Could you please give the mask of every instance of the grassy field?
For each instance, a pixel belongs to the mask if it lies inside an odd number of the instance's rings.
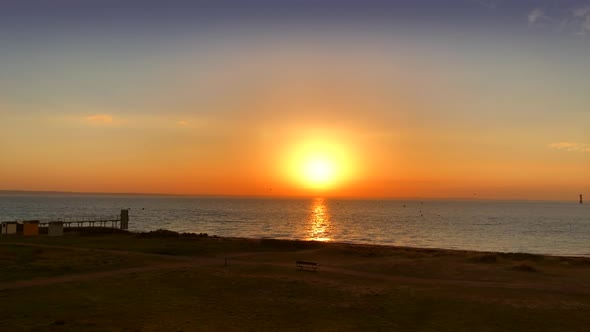
[[[207,237],[182,237],[168,233],[139,236],[131,234],[91,235],[70,235],[62,237],[0,237],[0,275],[1,331],[107,331],[294,330],[481,331],[587,331],[590,324],[590,259],[518,254],[503,254],[290,241],[234,239]],[[320,263],[320,272],[297,271],[294,260],[308,260]]]

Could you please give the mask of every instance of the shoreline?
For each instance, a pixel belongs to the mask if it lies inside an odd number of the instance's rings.
[[[370,248],[372,247],[385,249],[398,250],[431,251],[446,252],[460,254],[472,253],[485,254],[514,255],[527,255],[558,258],[578,258],[590,260],[590,254],[584,255],[568,255],[556,254],[507,251],[478,250],[472,249],[447,248],[437,247],[420,247],[386,244],[365,243],[359,242],[335,241],[324,241],[309,239],[285,238],[263,237],[250,237],[230,236],[206,235],[212,238],[217,238],[233,240],[265,241],[263,240],[293,242],[308,242],[329,245],[341,246],[364,247]],[[164,232],[174,233],[181,237],[185,235],[190,238],[204,233],[179,232],[165,229],[159,229],[157,230],[144,232],[127,231],[132,234],[146,234],[163,231]]]
[[[590,259],[590,254],[560,254],[540,253],[536,253],[512,251],[498,251],[488,250],[466,249],[455,248],[433,247],[420,247],[386,244],[379,244],[364,242],[329,241],[321,241],[310,239],[302,239],[276,238],[268,237],[270,238],[242,237],[231,237],[224,237],[227,238],[261,240],[297,241],[312,242],[317,242],[329,244],[340,245],[363,246],[371,247],[371,246],[405,250],[430,251],[446,251],[460,253],[508,254],[513,255],[529,255],[553,257],[574,258],[585,258]]]
[[[241,237],[229,237],[215,236],[214,237],[233,240],[260,241],[268,240],[273,241],[298,242],[307,242],[323,244],[327,246],[347,246],[355,248],[374,249],[381,249],[393,251],[409,251],[431,253],[437,252],[457,255],[472,254],[489,254],[505,256],[537,256],[546,258],[583,259],[590,261],[590,253],[586,256],[582,255],[566,255],[539,253],[500,251],[474,250],[470,249],[445,248],[437,247],[423,247],[403,246],[380,244],[365,243],[353,242],[333,241],[303,240],[304,239],[269,238]]]
[[[319,247],[325,246],[342,247],[348,247],[366,249],[378,249],[388,251],[408,251],[432,253],[436,252],[456,255],[477,254],[485,254],[505,256],[536,256],[548,258],[581,259],[585,259],[590,261],[590,254],[586,255],[566,255],[542,253],[537,253],[510,251],[504,251],[482,250],[453,248],[408,246],[401,245],[368,243],[339,241],[324,241],[309,239],[262,237],[251,237],[229,236],[210,235],[206,233],[180,232],[164,229],[160,229],[149,231],[136,231],[94,227],[95,228],[73,228],[69,230],[73,233],[67,232],[63,236],[83,236],[107,234],[123,234],[149,238],[177,238],[186,240],[203,238],[210,239],[217,239],[235,241],[247,241],[251,242],[272,241],[287,243],[297,243],[308,244]],[[45,233],[40,236],[47,236]]]
[[[469,249],[434,247],[426,247],[370,243],[366,242],[342,241],[325,241],[310,239],[259,237],[224,236],[214,235],[209,235],[205,233],[179,232],[166,229],[160,229],[149,231],[142,231],[122,230],[108,227],[104,228],[98,227],[71,227],[70,229],[64,228],[65,231],[64,236],[88,236],[97,235],[120,234],[132,235],[140,237],[145,236],[157,238],[172,238],[176,237],[186,239],[203,237],[207,238],[240,241],[251,241],[255,242],[266,241],[281,241],[287,243],[295,242],[316,244],[319,246],[345,246],[372,249],[386,249],[392,251],[440,252],[445,252],[451,254],[494,254],[508,256],[520,255],[523,256],[537,256],[551,258],[562,258],[585,259],[590,260],[590,254],[560,254],[538,253],[511,251],[500,251]],[[22,235],[0,235],[0,239],[5,238],[13,238],[22,237]],[[41,231],[39,236],[43,237],[47,237],[46,231]]]
[[[334,246],[346,246],[362,248],[387,249],[395,251],[406,250],[406,251],[441,252],[445,252],[457,254],[488,254],[507,255],[538,256],[552,258],[573,258],[586,259],[590,260],[590,254],[563,254],[537,253],[513,251],[501,251],[470,249],[435,247],[427,247],[371,243],[365,242],[320,240],[308,239],[286,238],[262,237],[251,237],[229,236],[209,235],[204,233],[181,232],[164,229],[160,229],[149,231],[144,231],[122,230],[116,228],[104,227],[72,227],[70,228],[64,228],[64,236],[85,236],[96,235],[123,234],[139,236],[146,235],[156,237],[173,238],[175,237],[188,239],[201,237],[242,241],[274,241],[293,242],[314,243],[319,245]],[[47,237],[47,232],[46,227],[40,227],[40,237]],[[0,235],[0,239],[5,238],[15,238],[22,237],[22,235],[14,235]]]

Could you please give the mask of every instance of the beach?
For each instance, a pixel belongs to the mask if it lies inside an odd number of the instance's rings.
[[[169,232],[98,234],[68,234],[62,237],[0,237],[0,256],[3,262],[0,275],[0,295],[4,304],[0,330],[69,331],[177,331],[219,330],[388,330],[411,331],[585,331],[590,323],[590,258],[547,256],[517,253],[500,253],[286,240],[233,238]],[[319,264],[318,271],[297,269],[296,260]]]

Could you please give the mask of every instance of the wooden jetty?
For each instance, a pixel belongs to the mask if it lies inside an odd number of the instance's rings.
[[[86,216],[70,217],[52,218],[40,220],[17,220],[2,222],[7,224],[36,222],[40,228],[48,228],[50,224],[61,224],[65,228],[101,227],[106,228],[118,228],[124,230],[128,230],[129,215],[128,210],[121,210],[120,215],[100,216]]]

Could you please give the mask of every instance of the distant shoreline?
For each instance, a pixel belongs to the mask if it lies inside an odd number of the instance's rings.
[[[434,201],[441,202],[448,201],[501,202],[574,202],[574,199],[570,200],[561,199],[557,200],[547,199],[504,198],[488,198],[454,197],[443,198],[431,197],[360,197],[323,195],[305,196],[257,195],[226,195],[204,194],[184,194],[162,193],[128,193],[106,192],[88,192],[54,191],[5,190],[0,190],[0,196],[99,196],[152,197],[168,197],[191,198],[231,199],[314,199],[319,197],[323,198],[336,200],[383,201]]]

